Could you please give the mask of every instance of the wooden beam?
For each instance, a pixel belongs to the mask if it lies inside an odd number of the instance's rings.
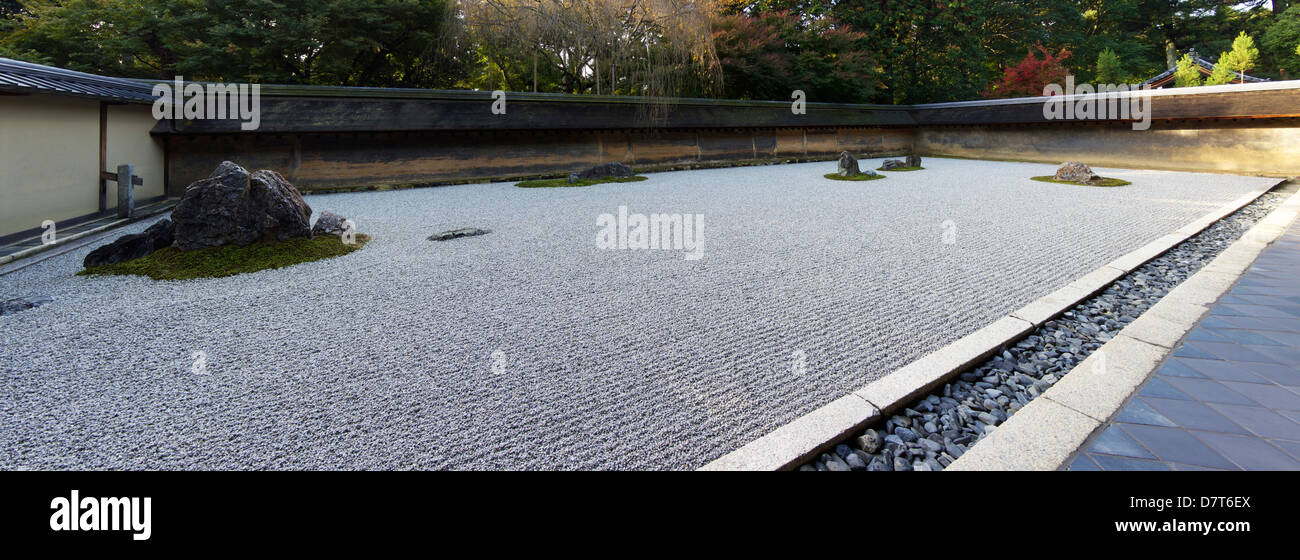
[[[108,103],[101,101],[99,105],[99,138],[98,143],[99,149],[98,160],[98,169],[103,173],[107,166],[107,125]],[[98,207],[100,212],[105,212],[107,209],[107,182],[101,174],[98,187]]]

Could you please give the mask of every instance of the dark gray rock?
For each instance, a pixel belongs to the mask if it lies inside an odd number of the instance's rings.
[[[876,453],[880,449],[884,442],[879,432],[873,429],[867,429],[862,435],[857,438],[856,442],[862,449],[868,453]]]
[[[840,154],[838,162],[837,171],[838,175],[846,177],[856,176],[862,173],[860,169],[858,161],[854,158],[846,151]]]
[[[848,457],[852,452],[852,448],[847,445],[843,444],[838,444],[834,449],[836,455],[843,459]]]
[[[322,211],[311,230],[312,235],[330,235],[341,236],[348,231],[345,217],[328,211]]]
[[[28,297],[13,298],[0,301],[0,315],[8,315],[24,311],[50,303],[54,300],[50,297],[46,296],[32,296]]]
[[[845,462],[850,468],[851,470],[858,471],[863,471],[867,470],[868,463],[859,455],[854,453],[851,453],[844,458]]]
[[[942,445],[932,440],[926,438],[918,439],[918,442],[925,450],[936,453],[940,452],[943,448]]]
[[[900,160],[885,160],[882,164],[880,169],[886,171],[899,168],[907,167],[906,161]]]
[[[828,454],[823,454],[822,459],[825,463],[827,471],[836,472],[847,472],[851,470],[850,466],[840,458],[836,456]]]
[[[868,466],[868,471],[892,471],[892,461],[880,456],[874,456]]]
[[[490,230],[478,228],[463,228],[461,229],[451,230],[432,235],[427,239],[431,241],[444,241],[463,237],[483,235],[490,233]]]
[[[1101,177],[1097,175],[1087,165],[1081,162],[1074,161],[1062,163],[1053,177],[1055,180],[1088,183],[1098,180]]]
[[[162,219],[140,233],[125,235],[110,243],[92,251],[83,259],[83,266],[87,268],[108,265],[143,257],[163,248],[171,246],[174,240],[174,226],[172,221],[168,219]]]
[[[905,157],[905,165],[908,167],[921,167],[922,165],[920,156],[915,154],[911,154]]]
[[[895,457],[893,461],[893,471],[912,471],[913,469],[912,463],[909,462],[901,457]]]
[[[905,443],[914,443],[920,438],[915,432],[908,428],[904,427],[900,427],[895,430],[895,434]]]
[[[229,245],[245,246],[260,241],[278,241],[311,236],[310,217],[312,211],[296,188],[275,171],[261,170],[251,173],[238,165],[226,160],[209,177],[189,185],[172,213],[176,247],[186,250]]]
[[[595,179],[600,179],[614,177],[630,177],[634,176],[633,170],[629,167],[619,162],[611,162],[592,167],[577,173],[570,175],[569,182],[576,182],[576,180]]]

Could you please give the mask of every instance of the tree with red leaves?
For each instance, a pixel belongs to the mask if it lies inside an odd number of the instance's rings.
[[[1042,55],[1042,59],[1036,57],[1032,48],[1021,62],[1005,69],[1002,77],[988,86],[980,95],[986,98],[1034,97],[1043,95],[1045,86],[1053,83],[1062,84],[1069,72],[1061,62],[1071,56],[1070,50],[1062,48],[1054,55],[1039,43],[1034,46]]]

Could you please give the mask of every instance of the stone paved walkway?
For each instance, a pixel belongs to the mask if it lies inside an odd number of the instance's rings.
[[[1107,427],[1096,433],[1070,465],[1068,470],[1300,470],[1300,279],[1300,221],[1265,252],[1188,336]]]

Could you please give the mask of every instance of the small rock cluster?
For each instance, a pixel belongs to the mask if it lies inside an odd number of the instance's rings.
[[[844,177],[851,177],[863,175],[874,176],[878,174],[871,170],[861,171],[858,161],[845,150],[839,157],[837,168],[838,175]]]
[[[882,170],[890,170],[902,168],[914,168],[921,167],[921,158],[915,154],[907,155],[904,160],[893,159],[884,161],[881,167]]]
[[[994,357],[905,408],[879,425],[873,426],[798,469],[808,471],[940,471],[1021,408],[1044,391],[1180,283],[1207,264],[1285,199],[1283,194],[1269,193],[1113,283],[1106,290],[1040,327],[1020,342],[1000,350]]]

